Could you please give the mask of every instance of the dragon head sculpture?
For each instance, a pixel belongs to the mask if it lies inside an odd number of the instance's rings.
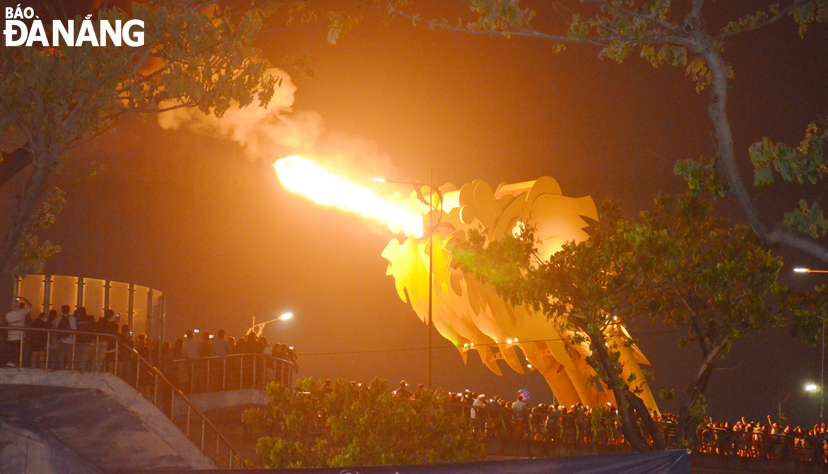
[[[503,375],[496,360],[503,360],[511,369],[523,374],[525,369],[517,353],[519,347],[532,370],[539,370],[560,402],[566,405],[581,403],[592,406],[615,402],[612,392],[589,381],[595,373],[585,360],[590,353],[587,344],[575,345],[569,342],[570,329],[559,327],[554,321],[526,306],[512,306],[497,295],[489,285],[451,265],[452,257],[446,243],[465,241],[470,230],[483,227],[486,238],[491,241],[511,234],[521,222],[533,225],[540,242],[536,250],[542,259],[547,259],[567,241],[582,241],[588,238],[585,218],[598,220],[596,207],[591,197],[574,198],[563,196],[559,184],[550,177],[542,177],[534,181],[512,184],[501,184],[495,191],[485,182],[477,180],[458,189],[447,183],[431,196],[432,202],[442,204],[431,209],[421,197],[430,190],[427,186],[409,196],[397,194],[388,199],[428,218],[429,211],[437,214],[433,237],[433,323],[438,332],[455,346],[466,364],[469,352],[476,351],[485,365],[494,373]],[[428,317],[429,237],[427,232],[423,238],[409,236],[403,241],[393,238],[381,254],[389,261],[387,274],[394,277],[397,291],[402,300],[410,303],[421,320],[426,323]],[[607,329],[608,341],[617,343],[624,369],[624,377],[635,374],[636,384],[648,409],[658,411],[639,364],[650,364],[636,346],[626,347],[622,342],[630,336],[620,323]]]

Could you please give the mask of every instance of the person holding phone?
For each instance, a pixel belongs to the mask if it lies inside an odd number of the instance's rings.
[[[10,329],[7,333],[6,355],[4,359],[9,367],[19,367],[21,362],[21,346],[24,335],[22,330],[14,330]],[[10,327],[25,327],[26,316],[30,313],[31,307],[31,303],[24,297],[16,297],[12,303],[12,310],[6,314],[6,324]]]

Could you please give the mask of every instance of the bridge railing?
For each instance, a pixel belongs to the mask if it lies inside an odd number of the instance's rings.
[[[189,399],[155,367],[140,355],[128,344],[122,342],[114,335],[87,332],[47,329],[23,328],[2,328],[12,336],[21,336],[19,340],[8,341],[0,370],[7,368],[7,362],[17,367],[86,372],[109,372],[122,379],[163,412],[188,438],[197,447],[220,468],[244,468],[244,462],[238,453],[221,433]]]
[[[512,410],[498,406],[474,407],[464,403],[451,403],[456,414],[469,418],[473,409],[476,417],[471,420],[473,426],[486,437],[526,442],[541,445],[546,444],[616,446],[624,444],[624,438],[614,420],[604,418],[595,424],[587,417],[582,417],[579,422],[577,417],[571,414],[532,413],[522,419],[516,419]],[[828,438],[802,433],[776,434],[727,430],[719,428],[708,428],[701,433],[692,448],[696,452],[707,455],[778,461],[792,461],[803,464],[818,464],[828,470]],[[669,446],[675,443],[676,425],[671,421],[657,421],[660,430]]]
[[[229,354],[231,355],[179,360],[174,361],[178,371],[178,387],[186,394],[232,390],[253,389],[264,390],[268,383],[275,382],[287,386],[293,386],[293,376],[297,369],[295,363],[289,360],[262,354]]]
[[[697,450],[702,453],[730,457],[755,458],[768,459],[774,461],[792,460],[801,463],[819,463],[825,465],[828,461],[828,440],[818,436],[808,435],[802,433],[776,434],[727,430],[720,428],[713,428],[703,431],[697,442]]]

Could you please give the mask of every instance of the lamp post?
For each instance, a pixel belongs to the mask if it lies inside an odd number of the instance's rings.
[[[440,222],[442,215],[438,214],[438,220],[436,224],[433,223],[433,213],[439,212],[433,202],[435,191],[438,195],[438,204],[442,210],[442,196],[439,190],[435,189],[433,185],[433,173],[430,171],[430,176],[429,183],[424,183],[404,181],[398,181],[380,177],[375,177],[371,179],[375,181],[393,184],[405,184],[414,186],[419,200],[429,206],[429,270],[428,293],[428,307],[427,330],[428,338],[427,361],[427,381],[426,385],[429,390],[432,388],[432,358],[433,336],[433,242],[435,228]],[[429,186],[429,198],[427,202],[422,195],[421,186]]]
[[[824,387],[825,359],[825,328],[826,322],[824,318],[822,321],[821,336],[821,382],[819,387],[820,397],[820,419],[823,420],[824,408]],[[796,273],[828,273],[828,270],[816,270],[800,267],[792,269]],[[809,390],[806,388],[807,391],[812,391],[814,390]]]
[[[256,334],[257,337],[261,336],[264,326],[270,323],[290,319],[293,317],[293,314],[288,312],[283,314],[277,318],[260,323],[257,324],[255,316],[253,316],[253,324],[251,328],[246,332],[248,333],[252,332]]]
[[[792,269],[796,273],[828,273],[828,270],[815,270],[807,268],[799,267]]]

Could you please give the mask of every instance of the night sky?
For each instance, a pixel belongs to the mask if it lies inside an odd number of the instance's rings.
[[[529,181],[548,174],[558,180],[566,196],[620,197],[629,216],[645,208],[659,189],[676,194],[686,189],[672,171],[675,160],[715,154],[705,92],[698,95],[682,70],[655,68],[633,54],[623,65],[597,59],[597,50],[579,47],[555,56],[548,42],[432,30],[400,20],[386,24],[370,13],[336,45],[327,44],[325,28],[271,29],[260,37],[260,45],[274,63],[291,53],[306,53],[312,61],[313,80],[291,72],[278,94],[281,105],[265,116],[238,115],[234,130],[245,137],[246,147],[206,126],[162,130],[155,117],[129,120],[112,133],[73,151],[68,166],[53,182],[69,191],[67,207],[45,236],[64,249],[47,263],[48,273],[125,281],[157,288],[167,296],[167,335],[173,339],[192,327],[239,336],[253,323],[293,311],[293,320],[268,325],[265,336],[297,347],[301,376],[369,381],[374,376],[417,384],[426,380],[426,330],[408,305],[399,300],[381,252],[394,235],[376,223],[317,205],[282,188],[270,164],[289,154],[302,154],[384,195],[407,187],[370,182],[370,176],[383,175],[399,180],[451,182],[459,186],[478,178],[491,183]],[[735,72],[728,103],[743,175],[752,183],[746,147],[764,137],[798,143],[807,124],[828,112],[828,34],[818,25],[801,41],[791,19],[770,28],[730,41],[724,51]],[[819,398],[803,393],[805,381],[819,381],[820,350],[800,345],[785,327],[737,341],[733,352],[720,362],[708,391],[710,415],[720,420],[777,418],[776,396],[790,395],[782,408],[791,423],[808,424],[819,419]],[[453,391],[467,389],[512,399],[519,388],[529,388],[535,402],[551,402],[551,392],[540,375],[518,376],[503,364],[504,376],[492,375],[473,354],[467,367],[447,341],[435,337],[434,385]],[[682,333],[641,322],[630,328],[653,365],[653,389],[680,388],[701,359],[696,348],[678,349],[675,342]],[[822,190],[773,188],[761,191],[760,205],[777,217],[802,196]],[[793,281],[789,269],[801,264],[819,268],[818,263],[787,253],[785,277],[797,285],[823,283],[816,274]],[[23,175],[0,190],[3,219]],[[717,204],[720,213],[743,220],[731,200]],[[739,2],[740,12],[753,12],[761,2]],[[721,23],[714,14],[705,18],[711,28]],[[93,178],[88,171],[102,167],[104,172]]]

